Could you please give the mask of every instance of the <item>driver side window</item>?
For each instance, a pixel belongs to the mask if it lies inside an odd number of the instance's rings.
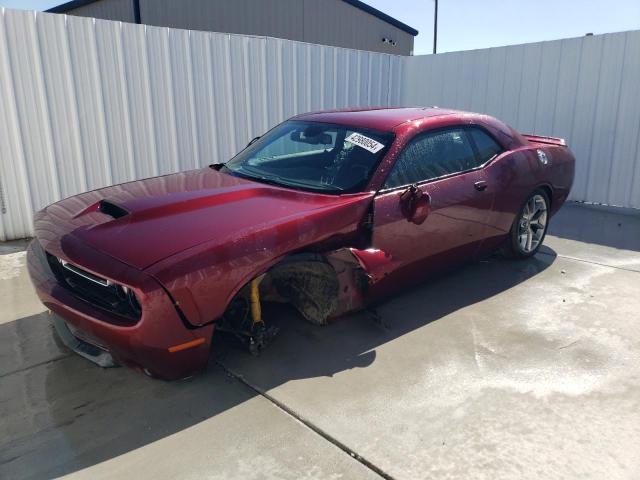
[[[408,146],[402,151],[386,181],[384,188],[391,188],[416,183],[454,173],[466,171],[476,167],[476,159],[466,131],[460,127],[423,134],[412,140]]]

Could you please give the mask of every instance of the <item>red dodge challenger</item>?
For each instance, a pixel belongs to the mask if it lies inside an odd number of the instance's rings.
[[[231,332],[256,353],[268,343],[277,330],[260,313],[263,302],[287,302],[311,323],[324,324],[350,311],[358,310],[404,286],[501,248],[510,257],[526,258],[536,253],[544,239],[550,217],[564,204],[574,179],[574,157],[562,139],[521,134],[490,116],[436,108],[381,108],[302,114],[284,122],[253,141],[230,161],[193,171],[126,183],[67,198],[35,214],[35,237],[28,250],[28,270],[39,297],[50,311],[59,335],[71,349],[103,366],[126,365],[162,379],[186,378],[206,367],[214,330]]]

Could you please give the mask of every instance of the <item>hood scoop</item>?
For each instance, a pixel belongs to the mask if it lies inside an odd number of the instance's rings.
[[[123,217],[129,214],[129,212],[123,208],[117,205],[106,200],[103,200],[99,202],[97,210],[106,215],[110,216],[115,219]]]

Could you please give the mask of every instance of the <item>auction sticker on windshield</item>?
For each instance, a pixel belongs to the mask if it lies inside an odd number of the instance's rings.
[[[372,153],[376,153],[384,147],[384,145],[368,137],[358,133],[354,132],[345,139],[347,141],[363,148],[371,152]]]

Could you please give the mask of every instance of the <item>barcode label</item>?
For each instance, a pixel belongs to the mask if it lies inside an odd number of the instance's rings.
[[[347,137],[346,140],[347,141],[363,148],[372,153],[376,153],[384,147],[384,145],[368,137],[358,133],[353,133]]]

